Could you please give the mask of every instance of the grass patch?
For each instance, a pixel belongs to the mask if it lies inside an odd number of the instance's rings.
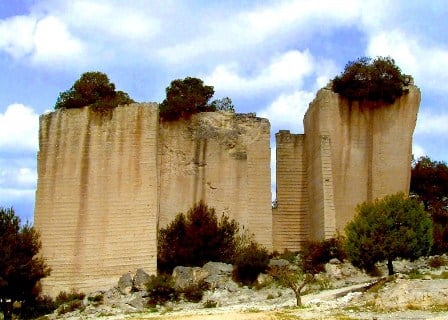
[[[439,275],[432,275],[432,278],[435,279],[448,279],[448,271],[445,271],[443,272]]]

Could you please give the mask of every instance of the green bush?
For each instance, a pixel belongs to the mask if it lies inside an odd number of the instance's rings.
[[[208,301],[204,302],[204,308],[216,308],[218,304],[218,302],[214,300],[206,300]]]
[[[208,111],[216,111],[216,106],[208,104],[208,102],[214,93],[213,87],[204,85],[203,80],[196,78],[188,77],[182,80],[178,79],[172,81],[169,87],[166,88],[166,97],[160,105],[159,108],[159,114],[162,121],[174,121],[182,118],[187,119],[192,115],[196,113]]]
[[[267,270],[269,262],[269,255],[266,249],[254,241],[253,240],[247,245],[240,249],[235,258],[233,276],[234,280],[243,284],[249,285],[253,283],[257,278],[259,274],[264,272]]]
[[[174,301],[178,299],[177,291],[174,288],[174,284],[173,280],[171,276],[167,274],[161,274],[156,276],[152,275],[149,281],[146,285],[146,287],[148,294],[148,305],[152,307],[159,305],[163,305],[169,301]]]
[[[208,290],[209,289],[209,285],[205,282],[204,281],[200,283],[192,285],[181,290],[177,291],[179,295],[183,296],[187,301],[197,303],[201,301],[203,297],[204,291]]]
[[[61,291],[57,296],[55,300],[55,306],[58,310],[58,314],[63,314],[77,310],[84,310],[85,307],[83,303],[83,299],[85,298],[85,294],[76,291],[72,291],[68,293],[64,291]]]
[[[30,301],[25,301],[22,305],[18,313],[21,319],[36,319],[42,316],[53,312],[56,308],[55,303],[51,297],[43,295],[44,296],[39,296],[35,299]]]
[[[346,227],[346,237],[345,248],[348,257],[354,266],[364,269],[368,272],[372,270],[376,262],[387,260],[389,275],[393,275],[393,261],[397,258],[414,259],[428,254],[432,245],[432,222],[428,214],[417,200],[408,197],[402,193],[398,193],[370,202],[364,202],[357,207],[357,215]]]
[[[235,254],[239,229],[237,222],[223,215],[219,221],[216,215],[215,209],[209,207],[202,202],[199,202],[185,214],[181,213],[176,216],[174,221],[165,228],[160,229],[158,236],[158,267],[160,272],[171,273],[175,266],[201,266],[210,261],[217,261],[231,263]]]
[[[436,269],[442,266],[446,266],[447,264],[447,260],[440,256],[434,256],[429,259],[428,264],[431,268],[436,268]]]
[[[373,60],[368,57],[363,57],[354,61],[350,61],[345,67],[344,71],[340,76],[336,76],[333,80],[333,91],[340,94],[350,100],[384,101],[391,104],[396,98],[398,98],[409,91],[405,87],[410,83],[410,77],[403,74],[398,66],[395,65],[395,61],[389,57],[378,57]]]
[[[102,111],[116,107],[120,105],[128,104],[134,102],[127,93],[120,91],[115,91],[115,85],[109,81],[108,77],[106,74],[99,72],[86,72],[79,78],[69,90],[60,93],[55,105],[55,109],[64,109],[81,108],[86,106],[90,106],[95,110]]]
[[[332,259],[336,258],[342,261],[346,258],[346,254],[343,247],[343,239],[340,235],[332,238],[321,241],[310,241],[306,242],[301,252],[301,265],[304,271],[305,272],[314,274],[325,271],[324,265]]]

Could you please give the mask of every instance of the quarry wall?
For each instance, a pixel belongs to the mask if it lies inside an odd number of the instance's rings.
[[[324,217],[326,222],[341,231],[354,215],[354,210],[359,203],[372,200],[400,191],[408,193],[409,189],[411,170],[410,164],[412,159],[412,138],[416,123],[420,100],[420,91],[416,86],[410,85],[408,93],[397,99],[391,104],[364,101],[360,102],[351,102],[332,91],[329,87],[321,89],[307,111],[304,118],[304,128],[308,138],[307,145],[313,145],[322,144],[322,136],[326,136],[328,151],[327,166],[323,165],[324,172],[329,170],[323,180],[328,183],[328,189],[327,199],[334,207],[334,211]],[[332,237],[331,230],[326,230],[323,237]],[[314,220],[311,225],[319,227],[320,220]]]
[[[360,203],[401,191],[408,194],[411,172],[412,138],[416,123],[420,100],[420,90],[414,85],[408,86],[409,92],[391,104],[368,102],[351,102],[332,91],[330,85],[319,91],[304,116],[304,135],[296,135],[282,130],[276,135],[277,147],[277,208],[273,211],[274,223],[273,243],[276,250],[299,250],[304,240],[320,240],[332,237],[338,232],[343,232],[345,225],[354,217],[356,206]],[[296,239],[290,230],[310,238]]]
[[[211,112],[195,114],[190,119],[159,123],[157,104],[136,104],[116,108],[100,114],[88,108],[61,110],[40,116],[38,179],[34,223],[41,234],[42,252],[53,272],[43,282],[44,293],[55,296],[58,292],[74,289],[85,292],[113,287],[122,274],[142,267],[149,273],[156,273],[157,230],[172,221],[177,213],[186,212],[200,200],[215,208],[218,215],[225,214],[234,219],[255,235],[255,239],[270,250],[299,250],[305,241],[331,238],[353,218],[357,204],[392,193],[409,190],[412,141],[420,100],[420,90],[411,84],[408,93],[389,105],[370,102],[350,102],[326,87],[319,91],[304,117],[304,134],[294,134],[282,129],[276,136],[277,207],[271,208],[270,149],[270,122],[251,114],[238,114],[227,112]]]
[[[251,115],[237,115],[233,113],[202,113],[193,116],[190,120],[159,124],[157,104],[135,104],[117,108],[106,114],[99,114],[89,108],[62,110],[41,116],[38,161],[38,183],[36,195],[35,225],[42,234],[42,251],[53,271],[43,283],[45,293],[53,295],[73,289],[86,292],[114,286],[121,274],[141,268],[150,273],[156,273],[156,237],[158,228],[166,226],[180,212],[186,212],[201,199],[215,208],[218,215],[226,214],[254,233],[256,241],[272,250],[272,222],[270,180],[270,126],[268,121]]]
[[[160,196],[159,227],[165,227],[180,212],[186,212],[196,203],[201,200],[214,207],[219,217],[223,213],[250,229],[257,241],[272,250],[272,230],[270,160],[270,125],[267,119],[258,118],[252,115],[242,115],[229,112],[208,112],[193,115],[192,119],[161,123],[159,133],[159,158]]]
[[[156,106],[143,104],[117,108],[104,117],[88,108],[57,111],[40,117],[38,165],[38,180],[34,223],[41,234],[42,252],[52,270],[51,276],[43,280],[44,292],[54,296],[59,292],[74,289],[85,292],[108,288],[115,285],[119,276],[131,270],[142,268],[153,274],[156,270],[156,236],[158,205],[157,144],[158,119]]]
[[[305,151],[305,134],[291,134],[289,130],[282,130],[276,134],[276,178],[277,208],[273,209],[273,245],[276,250],[297,250],[304,242],[310,238],[310,220],[308,188],[307,162]]]

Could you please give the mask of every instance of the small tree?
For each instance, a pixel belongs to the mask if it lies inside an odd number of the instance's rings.
[[[412,194],[417,196],[423,203],[426,211],[430,212],[433,222],[433,238],[434,240],[432,254],[442,254],[448,252],[448,168],[447,164],[443,162],[433,161],[428,157],[422,157],[412,165],[411,181],[410,190]]]
[[[233,104],[231,99],[228,97],[224,97],[224,98],[213,100],[211,104],[211,109],[217,110],[218,111],[235,112],[235,108]]]
[[[109,81],[108,75],[100,72],[86,72],[78,79],[70,89],[64,92],[60,93],[54,108],[59,109],[81,108],[87,106],[91,106],[96,109],[108,109],[116,107],[119,105],[129,104],[134,102],[127,93],[120,91],[115,91],[115,85]]]
[[[242,245],[238,249],[235,255],[234,262],[233,260],[234,265],[233,278],[238,282],[246,285],[250,285],[254,283],[260,273],[264,272],[268,269],[269,261],[269,256],[268,251],[254,240],[247,236],[243,241]]]
[[[16,216],[12,208],[4,208],[0,207],[0,294],[1,308],[6,320],[10,315],[9,307],[13,301],[20,301],[25,305],[34,303],[39,293],[37,285],[38,281],[50,274],[50,269],[46,264],[43,258],[38,255],[41,246],[38,233],[28,223],[21,227],[19,217]]]
[[[182,118],[188,118],[193,114],[208,111],[216,111],[216,107],[209,104],[208,103],[214,93],[213,87],[205,85],[202,80],[197,78],[188,77],[182,80],[178,79],[172,81],[169,87],[166,88],[166,97],[160,105],[159,108],[159,113],[162,120],[169,121],[173,121]]]
[[[408,92],[405,88],[410,82],[410,77],[402,74],[400,69],[392,58],[388,57],[378,57],[373,60],[368,57],[363,57],[354,61],[350,61],[345,67],[344,71],[340,76],[336,76],[333,80],[333,91],[340,94],[350,100],[384,101],[388,103],[392,103],[397,98]]]
[[[204,202],[199,202],[185,214],[181,213],[177,215],[174,221],[165,228],[160,229],[158,237],[158,265],[159,271],[168,272],[172,272],[173,268],[177,266],[201,266],[210,261],[219,261],[231,263],[237,249],[239,228],[237,222],[223,215],[219,221],[216,215],[215,209],[208,207]]]
[[[432,223],[430,218],[418,201],[407,197],[402,193],[387,196],[380,200],[376,199],[373,203],[365,202],[357,207],[357,214],[352,222],[346,226],[346,234],[345,251],[352,264],[369,272],[373,271],[376,262],[387,260],[389,274],[393,275],[393,259],[400,258],[414,259],[428,254],[432,244]]]
[[[282,286],[287,287],[293,290],[296,297],[297,306],[302,306],[301,298],[303,290],[306,286],[315,282],[316,274],[320,273],[325,271],[325,263],[329,262],[330,259],[335,258],[344,259],[345,257],[342,246],[342,238],[338,236],[336,237],[321,241],[309,241],[305,243],[298,259],[296,258],[292,263],[292,265],[284,266],[277,266],[271,267],[270,273]]]

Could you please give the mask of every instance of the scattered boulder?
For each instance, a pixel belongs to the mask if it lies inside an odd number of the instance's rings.
[[[204,265],[202,269],[206,271],[211,275],[231,275],[233,271],[233,266],[230,264],[223,263],[219,262],[209,262]]]
[[[130,272],[127,273],[121,276],[118,282],[118,288],[121,293],[127,295],[125,294],[130,294],[133,288],[133,278]]]
[[[273,277],[269,275],[261,273],[257,276],[256,283],[259,286],[266,286],[272,283],[273,281]]]
[[[439,306],[446,306],[446,302],[448,301],[448,281],[442,279],[438,279],[430,281],[420,280],[416,280],[396,279],[396,280],[386,284],[383,288],[379,290],[374,301],[376,307],[382,310],[405,310],[414,308],[415,309],[430,309]]]
[[[331,258],[329,262],[330,264],[334,264],[338,265],[342,263],[341,262],[340,260],[336,258],[332,258],[332,260]]]
[[[285,267],[290,265],[290,262],[288,260],[284,259],[270,259],[268,266],[271,267]]]
[[[200,267],[187,267],[179,266],[174,268],[172,275],[174,283],[174,287],[181,290],[195,285],[199,285],[201,281],[203,281],[209,274]]]
[[[150,275],[146,273],[143,269],[138,269],[136,272],[136,273],[133,280],[133,284],[134,290],[141,291],[145,291],[146,289],[146,285],[150,279]]]

